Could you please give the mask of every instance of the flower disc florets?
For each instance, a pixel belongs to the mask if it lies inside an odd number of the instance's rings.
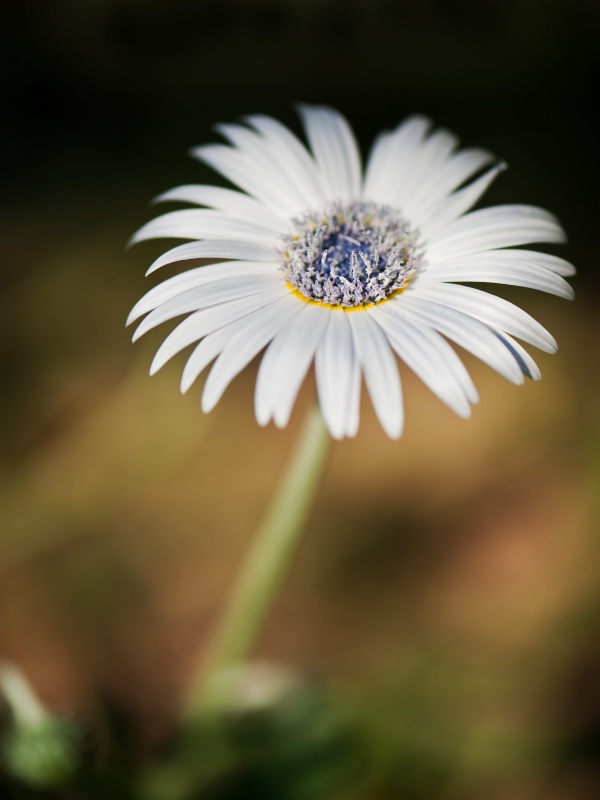
[[[404,287],[420,265],[417,235],[395,209],[372,202],[357,202],[344,204],[335,203],[321,213],[309,211],[292,220],[292,231],[280,237],[283,244],[278,253],[280,271],[292,288],[305,298],[329,306],[352,307],[376,304]]]

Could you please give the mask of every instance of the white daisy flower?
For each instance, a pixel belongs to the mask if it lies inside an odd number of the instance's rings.
[[[222,174],[242,191],[206,185],[185,185],[164,193],[158,200],[187,202],[203,208],[176,210],[152,220],[134,235],[133,242],[170,237],[194,240],[169,250],[152,264],[149,273],[169,263],[191,259],[226,259],[218,263],[197,267],[164,281],[146,294],[132,309],[128,322],[147,315],[135,332],[134,339],[163,322],[186,315],[160,347],[151,365],[151,375],[186,346],[197,343],[186,364],[180,386],[184,392],[216,357],[203,389],[202,409],[211,411],[232,379],[265,347],[256,382],[255,410],[258,423],[286,426],[301,383],[314,360],[319,404],[332,437],[354,436],[358,430],[361,383],[363,377],[382,427],[392,439],[400,436],[403,426],[403,405],[397,358],[406,363],[443,402],[464,418],[479,397],[468,372],[447,340],[451,340],[516,384],[540,377],[539,368],[513,336],[544,351],[556,352],[556,341],[537,321],[510,302],[459,282],[507,284],[529,287],[572,299],[573,291],[563,278],[574,274],[574,267],[559,257],[520,248],[531,243],[565,241],[563,230],[552,213],[530,205],[503,205],[469,212],[504,166],[484,149],[457,149],[457,138],[445,129],[434,130],[427,118],[414,115],[376,140],[363,173],[357,142],[346,119],[330,108],[302,106],[300,112],[310,150],[277,120],[261,115],[246,117],[244,125],[222,125],[217,128],[229,143],[197,147],[192,154]]]

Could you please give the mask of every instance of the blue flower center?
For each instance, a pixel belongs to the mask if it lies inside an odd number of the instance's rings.
[[[371,243],[359,238],[355,238],[344,231],[327,233],[323,238],[320,271],[324,277],[328,278],[332,275],[352,280],[357,267],[362,274],[367,263],[371,264],[373,270],[382,271],[386,265],[386,259],[378,254],[376,258]]]
[[[333,307],[346,308],[376,304],[403,288],[420,265],[420,259],[417,254],[417,238],[397,211],[371,202],[355,202],[347,204],[336,203],[322,213],[308,212],[292,221],[293,230],[281,237],[282,247],[277,253],[281,275],[305,299]]]

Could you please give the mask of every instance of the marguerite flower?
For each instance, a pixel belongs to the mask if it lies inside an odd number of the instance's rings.
[[[300,112],[310,150],[281,123],[262,114],[246,118],[244,125],[222,125],[218,129],[229,143],[196,147],[192,154],[216,170],[243,191],[204,185],[183,185],[164,194],[158,200],[187,202],[202,207],[169,212],[148,223],[133,237],[133,241],[172,237],[194,240],[169,250],[152,264],[149,273],[168,263],[192,259],[226,259],[217,263],[196,267],[164,281],[145,295],[133,308],[128,322],[147,314],[135,332],[134,339],[165,321],[187,315],[161,345],[151,365],[151,375],[186,346],[198,343],[186,362],[181,387],[184,392],[216,357],[203,389],[202,409],[211,411],[232,379],[265,347],[256,382],[255,411],[258,422],[286,426],[298,391],[313,361],[322,415],[333,438],[353,437],[358,430],[361,382],[365,382],[380,423],[390,437],[399,438],[403,425],[403,403],[396,354],[456,413],[467,418],[478,394],[468,373],[447,339],[457,343],[514,383],[541,377],[537,364],[513,336],[546,352],[556,352],[556,341],[537,321],[510,302],[459,282],[509,284],[533,288],[571,299],[573,292],[563,277],[574,274],[574,268],[561,258],[523,248],[522,244],[564,242],[564,234],[554,215],[530,205],[505,205],[469,211],[504,166],[484,149],[457,149],[457,137],[444,129],[432,130],[430,120],[414,115],[376,140],[363,173],[358,147],[347,120],[331,108],[302,106]]]

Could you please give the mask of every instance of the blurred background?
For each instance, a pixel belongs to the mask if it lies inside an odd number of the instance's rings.
[[[257,658],[293,669],[319,698],[307,719],[317,728],[306,759],[274,777],[275,756],[195,794],[219,798],[355,798],[365,800],[593,800],[600,795],[600,435],[597,106],[600,5],[578,0],[4,0],[0,4],[2,149],[0,307],[2,374],[0,429],[0,657],[21,667],[46,705],[86,723],[94,780],[112,770],[113,781],[100,798],[134,797],[133,778],[168,752],[187,680],[210,638],[234,577],[315,393],[308,381],[287,430],[259,429],[252,414],[256,363],[237,378],[210,416],[199,411],[200,386],[180,397],[181,356],[150,380],[147,370],[164,328],[131,346],[123,321],[134,302],[159,280],[142,275],[166,244],[150,242],[125,252],[127,237],[155,214],[149,199],[177,184],[221,181],[185,155],[191,146],[218,139],[211,126],[255,112],[271,113],[299,132],[293,102],[331,103],[347,115],[366,154],[376,133],[418,110],[459,134],[463,144],[487,146],[510,165],[484,200],[538,204],[559,214],[571,243],[554,251],[577,265],[576,304],[524,290],[497,290],[529,311],[556,335],[558,355],[535,354],[544,380],[517,388],[464,354],[482,400],[468,423],[454,416],[405,368],[406,431],[400,442],[387,441],[365,399],[358,438],[334,445],[294,568],[256,646]],[[328,764],[329,756],[348,761],[321,794],[305,779]],[[1,797],[30,796],[7,776],[0,780]],[[292,751],[311,725],[288,723]],[[115,742],[125,742],[117,769],[109,752]]]

